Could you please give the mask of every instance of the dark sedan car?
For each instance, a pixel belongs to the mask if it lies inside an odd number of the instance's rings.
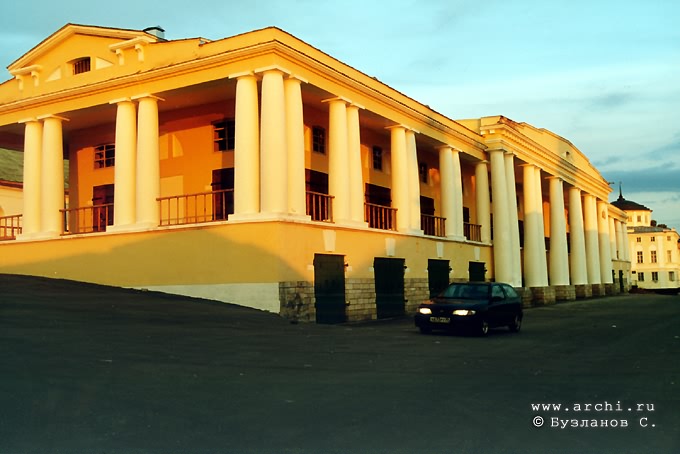
[[[415,316],[415,324],[422,333],[428,333],[436,329],[470,328],[482,335],[486,335],[491,327],[507,326],[512,332],[518,332],[521,327],[523,315],[521,296],[509,285],[501,283],[480,283],[454,283],[450,285],[437,296],[420,305]]]

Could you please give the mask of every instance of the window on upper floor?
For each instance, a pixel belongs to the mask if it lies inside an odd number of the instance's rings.
[[[94,162],[94,168],[97,169],[108,167],[113,167],[115,164],[115,144],[106,144],[95,147]]]
[[[235,147],[235,119],[227,119],[225,120],[213,123],[213,129],[214,151],[232,151]]]
[[[672,262],[672,251],[670,250],[665,251],[667,252],[667,262]]]
[[[637,263],[643,263],[643,251],[637,251]]]
[[[655,242],[656,241],[656,237],[652,236],[650,240],[651,242]]]
[[[83,73],[91,71],[91,61],[90,57],[85,57],[73,61],[72,63],[73,73],[74,75]]]
[[[671,236],[667,236],[667,241],[671,241]]]
[[[322,154],[326,154],[326,131],[323,127],[319,126],[313,126],[312,131],[312,151]]]
[[[423,162],[419,162],[418,165],[419,176],[420,182],[427,184],[428,182],[428,175],[429,171],[427,163]]]
[[[640,215],[637,216],[637,221],[638,223],[641,222],[642,219]]]
[[[382,171],[383,169],[383,151],[381,147],[377,146],[373,146],[372,151],[372,166],[374,170]]]
[[[651,251],[651,263],[657,263],[657,251]]]
[[[640,237],[636,237],[636,241],[639,243],[643,242],[642,241],[642,238]]]
[[[652,272],[652,280],[653,282],[657,282],[658,280],[658,272]]]

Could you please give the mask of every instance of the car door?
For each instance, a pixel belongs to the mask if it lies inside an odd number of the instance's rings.
[[[488,310],[487,320],[490,326],[498,326],[506,323],[507,313],[506,297],[500,285],[494,284],[491,289],[490,300]]]

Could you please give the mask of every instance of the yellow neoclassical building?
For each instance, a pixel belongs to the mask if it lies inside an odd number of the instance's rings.
[[[167,41],[159,27],[140,31],[67,24],[9,66],[10,80],[0,85],[0,147],[24,151],[22,229],[0,241],[0,272],[39,275],[212,298],[276,312],[289,317],[327,322],[389,317],[407,312],[451,280],[496,279],[522,289],[527,305],[627,290],[630,271],[625,212],[607,203],[610,186],[582,153],[568,141],[548,131],[501,117],[454,121],[277,28],[267,28],[215,41],[201,38]],[[69,205],[64,202],[63,159],[68,159]]]

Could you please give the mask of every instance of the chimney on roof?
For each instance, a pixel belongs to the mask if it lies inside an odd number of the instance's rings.
[[[160,39],[165,40],[165,30],[160,26],[152,26],[154,27],[150,27],[143,29],[143,31],[152,35],[155,36]]]

